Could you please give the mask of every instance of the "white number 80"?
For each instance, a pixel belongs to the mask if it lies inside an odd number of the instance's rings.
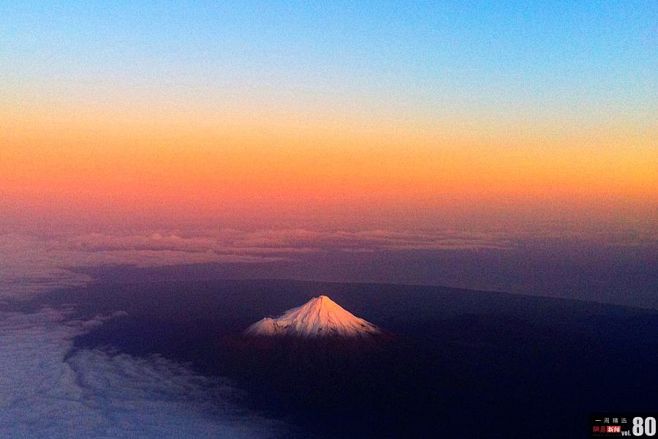
[[[633,420],[633,425],[632,432],[634,436],[646,436],[651,437],[656,434],[656,419],[653,417],[648,417],[644,419],[640,417],[634,417]]]

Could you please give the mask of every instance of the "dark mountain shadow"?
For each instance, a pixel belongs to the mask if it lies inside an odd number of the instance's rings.
[[[74,350],[107,346],[132,355],[158,354],[188,364],[202,374],[228,377],[247,393],[245,404],[302,428],[302,437],[516,437],[539,438],[586,437],[590,413],[614,410],[654,411],[658,404],[658,312],[593,303],[431,287],[327,283],[261,280],[249,281],[154,282],[125,284],[97,284],[89,287],[53,293],[46,301],[55,306],[67,303],[75,303],[76,317],[87,318],[120,310],[129,316],[113,319],[76,338]],[[374,343],[334,340],[246,339],[240,335],[249,324],[301,304],[320,293],[325,293],[345,308],[395,335]]]

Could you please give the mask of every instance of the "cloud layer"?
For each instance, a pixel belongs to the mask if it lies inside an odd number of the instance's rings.
[[[379,230],[363,231],[315,231],[300,229],[246,231],[222,229],[215,231],[196,231],[192,233],[177,231],[152,231],[141,233],[113,233],[62,234],[51,236],[42,236],[13,233],[0,234],[0,296],[22,297],[56,288],[83,285],[92,280],[88,275],[76,272],[76,268],[115,265],[132,265],[140,267],[203,263],[263,263],[295,258],[305,254],[333,251],[358,252],[414,250],[505,248],[512,243],[507,237],[492,234],[462,233],[453,231],[433,232],[406,232]]]
[[[187,264],[224,263],[260,264],[281,261],[296,262],[307,256],[334,252],[357,253],[423,251],[477,251],[482,249],[505,251],[530,246],[541,248],[544,243],[554,239],[561,243],[595,241],[608,246],[658,246],[658,235],[635,232],[609,233],[604,236],[586,237],[562,233],[557,236],[538,232],[520,232],[513,234],[496,231],[485,232],[448,230],[397,231],[393,230],[327,231],[300,229],[253,230],[217,229],[180,230],[175,229],[133,232],[79,233],[60,233],[47,236],[21,233],[0,233],[0,297],[20,298],[55,288],[83,285],[93,280],[79,268],[123,265],[146,267]]]
[[[62,438],[71,437],[118,438],[219,437],[254,438],[275,436],[283,430],[281,425],[237,408],[232,401],[235,390],[224,382],[197,375],[184,367],[160,357],[140,358],[97,350],[82,350],[65,360],[73,336],[110,318],[119,318],[123,315],[99,316],[87,322],[65,320],[65,313],[50,308],[31,314],[0,312],[0,368],[3,372],[0,376],[0,437]]]

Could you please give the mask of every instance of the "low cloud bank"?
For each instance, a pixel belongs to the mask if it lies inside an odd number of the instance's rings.
[[[52,289],[84,285],[92,280],[88,275],[76,272],[76,268],[87,267],[128,265],[143,267],[205,263],[264,263],[296,258],[306,254],[333,251],[355,252],[454,249],[507,248],[513,243],[509,238],[498,234],[468,233],[451,231],[433,232],[405,232],[381,230],[359,231],[315,231],[300,229],[246,231],[223,229],[188,232],[174,230],[137,233],[108,233],[61,234],[50,236],[42,236],[13,233],[0,234],[0,297],[20,298]]]
[[[533,247],[539,249],[556,242],[560,245],[583,242],[583,248],[593,242],[617,248],[638,246],[658,248],[658,234],[625,231],[585,237],[577,234],[526,232],[511,233],[499,231],[420,230],[416,231],[374,230],[352,231],[322,231],[302,229],[245,230],[205,229],[183,230],[177,229],[103,233],[61,233],[48,236],[19,233],[0,233],[0,298],[22,298],[51,289],[84,285],[92,280],[88,275],[75,271],[83,267],[120,266],[152,267],[184,264],[227,263],[260,264],[287,260],[293,262],[307,256],[333,252],[358,253],[427,251],[471,251],[488,250],[505,251]]]
[[[67,437],[132,438],[226,437],[245,438],[273,437],[282,432],[282,425],[240,409],[231,401],[236,390],[222,381],[197,375],[188,369],[158,356],[140,358],[98,350],[82,350],[65,359],[74,336],[111,318],[122,318],[121,312],[108,316],[98,316],[90,321],[66,321],[65,312],[49,309],[31,314],[0,312],[0,386],[0,437],[63,438]]]

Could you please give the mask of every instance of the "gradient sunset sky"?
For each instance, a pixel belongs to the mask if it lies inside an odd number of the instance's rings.
[[[0,3],[0,216],[3,223],[85,222],[100,224],[158,221],[173,224],[197,221],[212,224],[356,228],[437,226],[516,227],[532,224],[569,224],[576,228],[655,227],[658,219],[658,1],[450,2],[367,1],[285,2],[8,1]]]

